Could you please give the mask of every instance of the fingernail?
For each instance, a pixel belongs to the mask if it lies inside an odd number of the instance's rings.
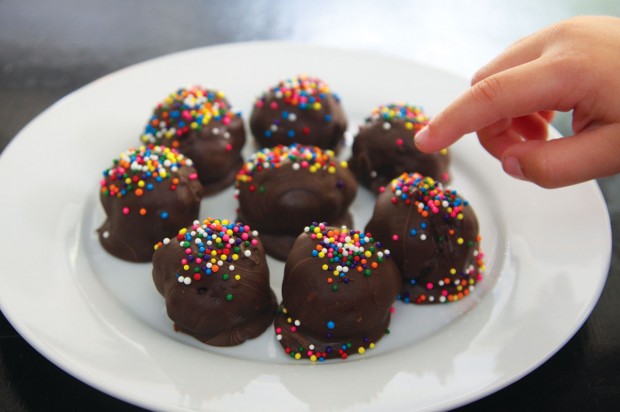
[[[504,171],[508,174],[514,178],[522,180],[527,180],[523,172],[521,165],[519,161],[516,157],[508,157],[503,159],[502,163]]]
[[[429,137],[428,125],[426,125],[419,131],[415,134],[414,139],[414,143],[416,147],[424,146],[428,141]]]

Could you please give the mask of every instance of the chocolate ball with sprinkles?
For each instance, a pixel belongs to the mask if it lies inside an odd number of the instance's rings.
[[[404,173],[389,184],[384,192],[379,195],[370,221],[365,229],[392,251],[392,255],[402,273],[402,288],[398,298],[407,303],[421,304],[454,302],[462,299],[470,294],[483,276],[484,266],[478,220],[471,205],[455,189],[445,188],[433,179],[416,173]]]
[[[200,85],[186,88],[181,88],[170,94],[156,106],[140,140],[146,144],[157,144],[175,148],[193,160],[203,187],[204,196],[214,194],[233,184],[236,173],[243,164],[241,152],[246,140],[241,112],[233,109],[223,92],[207,89]]]
[[[338,95],[332,92],[328,85],[320,79],[306,75],[300,75],[279,82],[256,99],[250,117],[250,129],[260,147],[273,147],[280,144],[287,145],[298,143],[338,151],[344,140],[344,136],[347,126],[347,120]]]
[[[282,302],[278,309],[274,325],[277,339],[287,354],[295,359],[308,359],[312,361],[322,361],[334,358],[346,359],[350,354],[363,354],[368,350],[374,348],[378,341],[387,333],[391,317],[392,306],[401,286],[401,278],[397,265],[392,261],[390,252],[368,234],[343,227],[332,227],[322,223],[313,223],[298,237],[286,262],[282,288]]]
[[[157,245],[153,260],[153,281],[160,294],[164,297],[168,316],[174,323],[175,330],[188,334],[209,345],[218,346],[234,346],[260,335],[270,326],[276,313],[277,301],[269,283],[269,270],[262,245],[257,232],[247,225],[208,217],[202,222],[196,221],[190,226],[179,231],[176,237],[165,239]]]
[[[138,262],[150,262],[154,251],[154,247],[163,237],[173,235],[179,228],[191,224],[198,216],[202,192],[202,188],[192,161],[174,149],[162,146],[150,145],[124,151],[103,174],[100,184],[100,200],[107,217],[103,225],[98,229],[100,244],[111,254],[123,260]]]
[[[249,224],[260,232],[267,254],[281,260],[285,260],[295,240],[309,222],[324,221],[336,226],[345,225],[352,226],[352,217],[348,210],[357,193],[357,184],[345,161],[337,160],[333,151],[321,149],[317,147],[294,144],[289,146],[280,145],[273,148],[265,148],[255,153],[238,173],[235,194],[239,201],[238,219]]]
[[[413,142],[413,136],[429,122],[429,118],[420,107],[403,103],[381,105],[374,109],[365,120],[354,140],[351,157],[349,161],[350,168],[362,185],[371,189],[376,195],[380,188],[385,186],[393,179],[406,172],[416,172],[433,178],[445,184],[449,181],[449,170],[450,157],[447,148],[437,153],[428,154],[418,151]]]

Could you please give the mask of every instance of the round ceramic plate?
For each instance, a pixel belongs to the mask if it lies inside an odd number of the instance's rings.
[[[67,96],[30,123],[4,152],[0,162],[1,211],[0,309],[24,338],[50,360],[83,381],[107,393],[140,406],[158,410],[261,410],[444,409],[470,402],[510,384],[546,360],[570,338],[587,318],[598,298],[607,274],[611,250],[610,230],[606,206],[595,182],[549,191],[504,176],[497,162],[482,150],[473,136],[467,136],[453,147],[452,184],[473,205],[479,218],[488,271],[472,296],[453,304],[420,307],[396,302],[390,333],[363,356],[352,356],[348,360],[313,364],[288,358],[277,342],[271,327],[260,337],[233,348],[213,348],[173,331],[161,298],[151,282],[151,265],[126,263],[107,255],[100,247],[94,230],[104,221],[97,194],[100,174],[119,153],[138,144],[138,138],[155,104],[178,87],[199,84],[222,90],[247,119],[255,96],[278,81],[304,72],[322,78],[340,95],[351,126],[349,136],[377,104],[403,101],[423,106],[432,116],[468,87],[466,80],[409,61],[366,52],[277,43],[249,43],[199,49],[166,56],[113,73]],[[201,217],[234,218],[235,200],[230,189],[201,203]],[[370,193],[361,188],[352,208],[356,228],[363,229],[375,205]],[[270,259],[271,284],[279,298],[283,264]]]

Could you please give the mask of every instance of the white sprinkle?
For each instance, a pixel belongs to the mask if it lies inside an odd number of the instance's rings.
[[[288,120],[292,122],[296,121],[297,119],[297,117],[295,113],[290,113],[288,117]]]
[[[110,235],[109,231],[104,231],[102,235],[105,239],[109,238],[109,234]]]
[[[214,135],[218,135],[220,132],[219,128],[214,128],[213,127],[212,132]]]
[[[170,243],[170,239],[169,238],[165,238],[163,241],[164,246],[165,245],[168,245]]]
[[[245,256],[247,257],[251,256],[251,252],[250,250],[246,250],[244,253]]]
[[[230,272],[231,271],[234,271],[235,270],[235,266],[231,264],[229,267]]]
[[[391,124],[387,122],[384,122],[382,126],[384,130],[388,130],[391,129]]]
[[[185,277],[184,280],[184,284],[188,285],[191,284],[192,281],[190,277]]]
[[[370,177],[372,178],[376,178],[378,174],[375,170],[372,170],[370,173]]]
[[[253,230],[251,233],[253,237],[257,237],[259,234],[257,230]]]
[[[300,326],[301,322],[299,320],[295,320],[294,323],[295,326]]]
[[[276,335],[276,339],[279,341],[283,340],[282,339],[282,335],[281,334],[277,334],[279,335]]]
[[[426,234],[421,234],[420,237],[421,240],[423,241],[427,239],[427,238]]]
[[[444,296],[440,296],[439,300],[442,304],[443,303],[446,301],[446,297]]]
[[[300,168],[300,167],[299,163],[293,163],[292,165],[292,169],[295,170],[299,170]]]

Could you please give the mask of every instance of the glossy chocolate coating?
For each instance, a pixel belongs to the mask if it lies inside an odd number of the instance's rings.
[[[328,86],[319,79],[303,76],[300,76],[284,80],[267,91],[256,100],[251,113],[249,125],[252,133],[260,147],[273,147],[280,144],[285,145],[296,143],[315,146],[325,149],[338,150],[343,142],[344,136],[347,126],[347,119],[338,96],[330,91]]]
[[[365,229],[391,251],[394,260],[401,270],[403,283],[399,298],[405,302],[418,303],[441,303],[459,300],[468,295],[482,276],[483,263],[480,248],[479,226],[477,218],[472,207],[452,190],[446,189],[432,180],[415,174],[404,174],[399,178],[394,180],[384,192],[378,196],[372,217]]]
[[[168,316],[174,322],[175,330],[188,334],[207,344],[215,346],[233,346],[260,335],[272,323],[277,305],[275,296],[269,285],[269,270],[262,245],[256,234],[251,232],[247,226],[208,219],[201,224],[197,222],[185,233],[181,233],[167,244],[160,244],[154,254],[152,275],[156,288],[165,299]],[[205,228],[207,235],[202,236],[202,244],[196,243],[196,228]],[[243,232],[228,232],[245,227]],[[214,259],[210,251],[217,251]],[[200,252],[201,245],[208,250]],[[243,240],[243,233],[248,236]]]
[[[165,237],[175,234],[179,228],[191,224],[198,216],[202,191],[201,185],[197,178],[197,173],[184,156],[179,154],[177,158],[182,160],[174,164],[174,170],[170,167],[163,167],[167,172],[167,176],[159,181],[142,170],[133,170],[128,167],[118,180],[118,174],[112,179],[109,174],[102,181],[102,189],[100,193],[100,200],[106,215],[106,220],[98,230],[100,242],[106,251],[120,259],[136,262],[151,262],[155,244]],[[158,150],[160,154],[169,149],[158,146],[149,146],[144,153],[154,154]],[[119,195],[109,191],[111,184],[126,193]],[[128,185],[124,181],[128,178],[137,180]],[[144,182],[144,187],[139,187],[139,181]]]
[[[376,194],[393,179],[406,172],[416,172],[425,176],[429,176],[443,183],[449,182],[449,170],[450,158],[448,150],[429,154],[421,152],[414,145],[413,138],[418,130],[422,128],[429,120],[419,107],[402,104],[396,104],[377,107],[366,120],[355,137],[349,162],[350,169],[354,173],[360,184],[370,189]]]
[[[298,237],[286,261],[282,290],[283,300],[274,323],[278,340],[289,355],[316,360],[335,358],[344,358],[353,353],[362,353],[371,348],[387,331],[390,321],[390,309],[400,289],[401,279],[397,266],[383,249],[371,239],[362,245],[365,250],[356,252],[348,248],[354,241],[347,243],[340,234],[354,239],[356,232],[345,228],[321,227],[322,238],[315,237],[315,224]],[[331,262],[328,256],[313,255],[317,248],[340,257],[338,262]],[[326,241],[331,230],[334,242]],[[347,250],[347,256],[343,255],[342,250]]]
[[[357,192],[357,183],[354,177],[344,164],[336,160],[332,152],[328,151],[324,152],[315,147],[292,145],[263,150],[254,155],[254,160],[259,155],[259,161],[250,160],[237,178],[237,194],[239,202],[238,220],[247,223],[260,232],[268,254],[280,260],[285,260],[293,243],[305,226],[314,221],[325,221],[332,225],[343,225],[352,226],[352,219],[348,210]],[[312,165],[303,167],[302,153],[319,156],[321,165],[315,164],[317,170],[311,171]],[[269,158],[273,153],[277,153],[277,166],[262,168],[261,158]],[[240,178],[251,175],[251,181],[244,181]]]

